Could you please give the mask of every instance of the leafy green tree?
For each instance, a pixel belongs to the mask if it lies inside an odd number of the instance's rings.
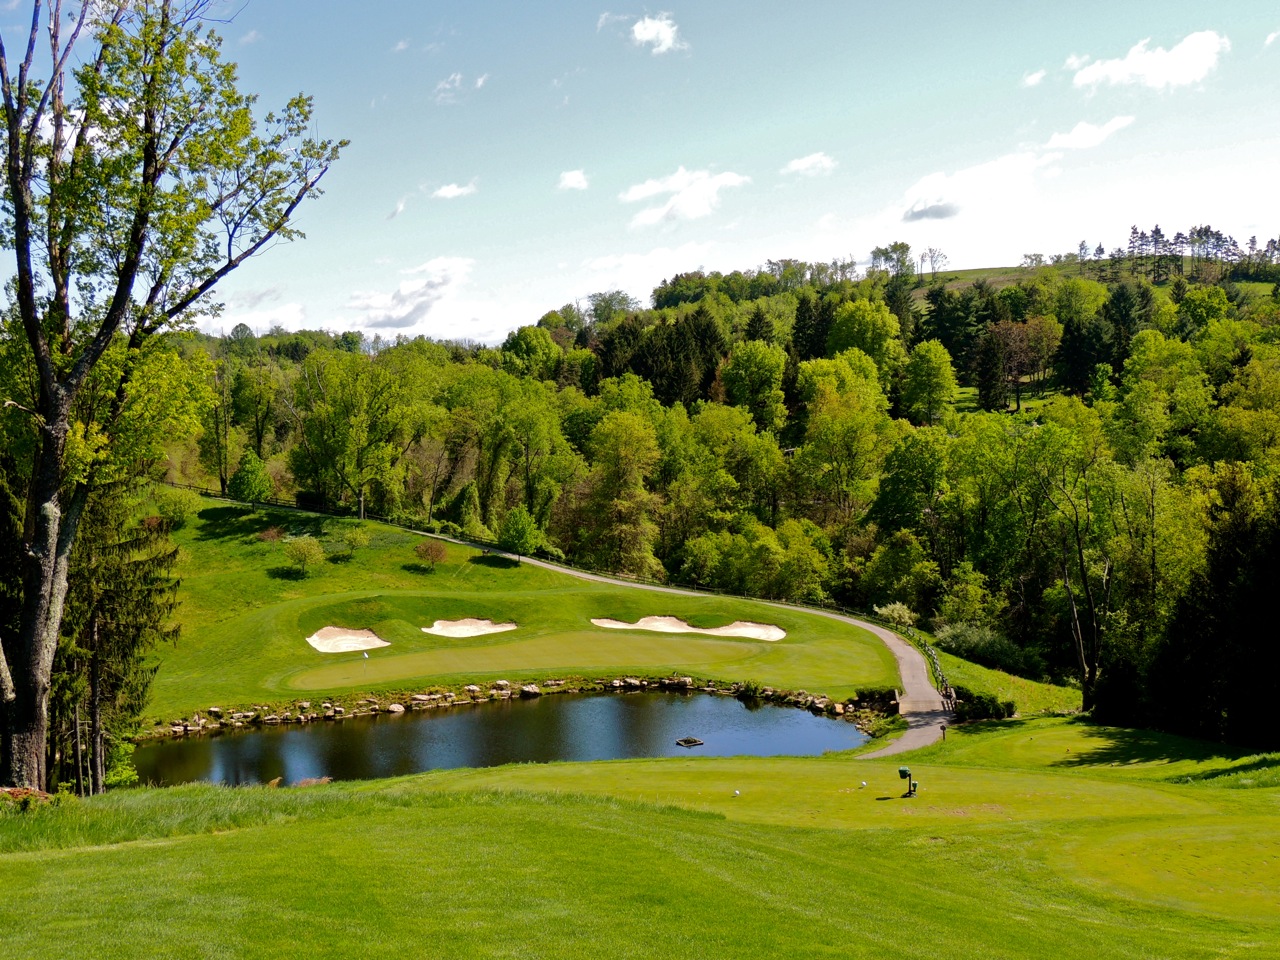
[[[906,361],[906,352],[901,340],[899,321],[885,304],[862,300],[852,300],[837,307],[827,343],[827,353],[834,355],[852,348],[860,350],[872,359],[878,369],[881,384],[887,393]]]
[[[1219,286],[1196,286],[1188,290],[1177,309],[1178,333],[1185,339],[1192,340],[1209,327],[1211,321],[1224,319],[1230,315],[1230,305],[1225,291]]]
[[[554,380],[564,353],[553,339],[551,334],[541,326],[525,326],[511,332],[502,346],[505,363],[513,373],[527,375],[539,380]]]
[[[530,555],[542,545],[543,537],[536,521],[523,505],[517,505],[507,512],[503,519],[498,536],[498,546],[509,553],[514,553],[518,558]]]
[[[258,503],[269,499],[273,490],[272,482],[264,464],[252,450],[246,450],[242,456],[238,468],[228,484],[228,493],[232,499],[249,503],[254,510]]]
[[[738,345],[731,354],[721,374],[729,403],[747,408],[759,430],[776,432],[785,421],[786,413],[781,385],[786,363],[785,351],[762,341],[752,340]]]
[[[651,577],[660,575],[661,567],[653,553],[657,532],[653,517],[658,505],[657,498],[646,488],[646,482],[658,461],[659,449],[654,428],[636,413],[615,411],[608,414],[592,432],[591,445],[594,465],[590,481],[589,512],[592,522],[585,536],[584,554],[593,567],[631,575]]]
[[[324,562],[326,555],[324,548],[314,536],[304,535],[293,539],[285,544],[284,552],[289,562],[298,568],[300,575],[304,577],[308,575],[309,570]]]
[[[67,593],[68,560],[93,479],[92,461],[76,454],[75,408],[90,381],[109,374],[98,367],[112,345],[125,339],[128,352],[103,385],[115,408],[96,432],[105,448],[117,441],[119,421],[140,356],[153,336],[203,308],[219,280],[274,242],[299,236],[291,220],[299,203],[314,194],[342,144],[308,138],[312,104],[301,95],[259,125],[252,114],[253,98],[236,90],[234,67],[221,61],[218,39],[200,22],[205,3],[162,0],[148,5],[81,5],[69,17],[32,15],[32,35],[15,73],[7,57],[0,59],[7,135],[3,227],[15,260],[11,299],[32,358],[38,397],[30,410],[41,431],[29,485],[22,611],[17,639],[0,652],[0,784],[44,786],[48,686]]]
[[[914,422],[932,425],[955,396],[957,382],[950,356],[940,342],[932,339],[917,344],[913,349],[906,366],[903,388],[903,405]]]

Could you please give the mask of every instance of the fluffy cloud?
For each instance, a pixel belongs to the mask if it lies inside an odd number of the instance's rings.
[[[392,52],[399,53],[408,49],[410,45],[410,41],[407,39],[401,39],[392,47]]]
[[[373,329],[405,330],[419,325],[441,302],[455,297],[465,285],[475,263],[472,259],[460,257],[437,257],[418,267],[403,272],[409,279],[404,280],[392,292],[362,292],[353,294],[347,304],[348,308],[362,314],[359,322],[362,327]]]
[[[1217,65],[1220,56],[1231,49],[1228,37],[1209,30],[1190,34],[1168,51],[1161,47],[1149,49],[1150,38],[1145,39],[1133,46],[1123,58],[1090,62],[1088,57],[1070,57],[1066,66],[1076,71],[1073,80],[1075,87],[1095,87],[1103,83],[1114,85],[1138,84],[1156,89],[1189,85],[1204,79]]]
[[[490,74],[485,73],[475,79],[474,84],[474,88],[478,90],[483,88],[489,78]]]
[[[455,102],[463,81],[462,73],[455,72],[437,83],[434,89],[434,97],[438,104],[450,103]]]
[[[1088,149],[1098,146],[1112,134],[1132,124],[1136,118],[1132,116],[1118,116],[1100,126],[1081,121],[1068,133],[1054,133],[1045,146],[1046,150],[1071,149]]]
[[[247,33],[240,37],[239,42],[242,45],[250,45],[256,43],[262,39],[262,35],[255,29],[250,29]],[[12,5],[6,9],[13,9]]]
[[[439,199],[453,199],[468,196],[476,193],[478,189],[477,183],[474,179],[464,186],[456,183],[445,184],[432,192],[431,197]]]
[[[1024,74],[1022,80],[1022,86],[1027,87],[1033,87],[1037,86],[1043,81],[1047,74],[1047,70],[1042,69]]]
[[[837,166],[837,161],[823,152],[817,152],[806,156],[791,160],[779,172],[784,175],[800,175],[809,177],[828,174]]]
[[[659,55],[674,50],[687,49],[688,45],[679,35],[678,28],[669,13],[661,12],[656,17],[646,16],[634,23],[631,30],[633,43],[638,46],[650,46],[652,55]],[[604,23],[603,18],[598,27]]]
[[[633,203],[669,195],[664,202],[646,207],[635,214],[631,221],[631,227],[649,226],[668,221],[697,219],[710,215],[719,204],[719,194],[722,189],[740,186],[751,182],[749,177],[731,172],[713,174],[708,170],[688,171],[681,165],[674,174],[667,177],[648,180],[633,186],[618,196],[623,203]]]
[[[1264,47],[1269,47],[1278,39],[1280,39],[1280,29],[1269,34],[1264,41]]]
[[[560,174],[558,185],[558,189],[563,190],[588,190],[589,182],[584,170],[579,169],[577,170],[565,171]]]

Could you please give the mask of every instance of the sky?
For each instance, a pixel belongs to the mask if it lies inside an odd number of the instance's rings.
[[[330,0],[236,0],[219,30],[245,90],[258,92],[264,112],[302,90],[315,98],[315,133],[352,142],[299,218],[307,239],[269,250],[219,288],[226,309],[207,328],[286,326],[495,342],[552,309],[600,290],[622,289],[647,304],[654,285],[679,271],[753,269],[775,258],[868,260],[871,248],[899,240],[944,251],[952,268],[1016,264],[1026,255],[1125,244],[1131,224],[1174,232],[1205,222],[1244,241],[1280,237],[1280,6],[1271,0],[1124,2],[800,2],[702,0],[659,7],[523,2],[387,0],[357,8]]]

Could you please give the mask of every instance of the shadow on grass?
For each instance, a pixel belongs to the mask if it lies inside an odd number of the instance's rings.
[[[326,557],[327,562],[333,564],[345,564],[351,562],[353,558],[353,554],[349,552],[331,554]]]
[[[427,575],[435,573],[435,567],[426,564],[410,562],[401,565],[401,569],[409,573]]]
[[[1148,730],[1102,726],[1083,721],[1075,721],[1084,728],[1082,735],[1096,744],[1057,761],[1052,765],[1060,767],[1074,767],[1184,761],[1234,761],[1257,757],[1259,751]],[[1244,765],[1189,775],[1191,779],[1212,779],[1237,773],[1245,769]],[[1280,756],[1269,759],[1262,758],[1249,765],[1255,769],[1264,769],[1280,765]]]
[[[234,506],[217,506],[201,510],[198,515],[202,525],[195,539],[205,541],[250,538],[273,526],[277,526],[295,536],[308,535],[319,537],[324,535],[329,518],[288,511],[262,510],[252,513],[246,507]]]
[[[279,566],[267,568],[267,574],[270,579],[292,581],[301,581],[306,579],[307,575],[305,572],[295,567]]]
[[[499,569],[513,569],[519,566],[519,561],[506,556],[494,554],[482,554],[469,558],[468,563]]]

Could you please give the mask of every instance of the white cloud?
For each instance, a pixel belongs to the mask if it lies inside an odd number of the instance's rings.
[[[244,45],[250,45],[256,43],[262,39],[262,35],[255,29],[251,29],[238,40],[239,44]],[[11,5],[8,9],[14,9]]]
[[[483,88],[489,78],[490,74],[486,73],[478,77],[474,82],[474,87],[478,90]]]
[[[598,32],[610,23],[630,19],[626,14],[613,14],[606,11],[599,16],[596,28]]]
[[[399,199],[394,209],[387,215],[386,219],[389,221],[395,219],[406,209],[409,198],[410,197],[406,196]]]
[[[346,307],[361,314],[359,322],[361,326],[370,329],[404,331],[417,326],[444,301],[455,299],[467,282],[475,261],[464,257],[437,257],[413,269],[401,271],[411,279],[403,280],[392,292],[356,292],[350,298]]]
[[[621,289],[643,301],[647,300],[651,291],[660,281],[677,273],[696,269],[707,264],[716,248],[713,244],[691,242],[675,247],[659,247],[643,253],[607,254],[582,261],[582,267],[587,271],[588,283],[592,289]]]
[[[474,179],[465,185],[454,183],[445,184],[434,191],[431,196],[438,199],[454,199],[475,194],[478,190],[477,181]]]
[[[679,36],[678,27],[668,12],[661,12],[656,17],[646,16],[634,23],[631,32],[633,43],[638,46],[650,46],[652,55],[659,55],[673,50],[688,49],[688,44]]]
[[[779,172],[784,175],[799,175],[812,177],[831,173],[837,165],[837,161],[823,152],[817,152],[806,156],[791,160]]]
[[[407,39],[401,39],[392,47],[392,52],[399,53],[408,49],[410,45],[410,41]]]
[[[1118,116],[1100,126],[1083,121],[1079,122],[1069,133],[1054,133],[1045,146],[1046,150],[1073,149],[1088,149],[1098,146],[1112,134],[1132,124],[1136,118],[1132,116]]]
[[[1269,33],[1264,42],[1264,47],[1269,47],[1278,39],[1280,39],[1280,30]]]
[[[1230,50],[1230,40],[1212,30],[1190,34],[1168,51],[1161,47],[1148,50],[1149,37],[1134,45],[1123,58],[1088,62],[1088,58],[1070,58],[1067,67],[1077,70],[1072,81],[1076,87],[1095,87],[1103,82],[1112,85],[1139,84],[1156,89],[1189,85],[1205,78],[1217,65],[1220,55]],[[1073,60],[1080,66],[1072,67]]]
[[[434,89],[434,95],[436,102],[441,104],[454,102],[463,82],[462,73],[455,72],[448,77],[438,82]]]
[[[1047,74],[1047,70],[1041,69],[1036,71],[1024,74],[1021,82],[1023,87],[1034,87],[1039,85],[1045,78]]]
[[[558,189],[563,190],[588,190],[589,182],[584,170],[579,169],[577,170],[565,171],[560,174],[558,185]]]
[[[740,186],[751,182],[749,177],[731,172],[712,174],[708,170],[688,171],[682,165],[675,173],[665,178],[651,179],[631,187],[618,196],[623,203],[631,203],[670,194],[664,203],[641,209],[631,220],[631,227],[651,226],[666,221],[698,219],[709,215],[719,205],[719,193],[722,189]]]

